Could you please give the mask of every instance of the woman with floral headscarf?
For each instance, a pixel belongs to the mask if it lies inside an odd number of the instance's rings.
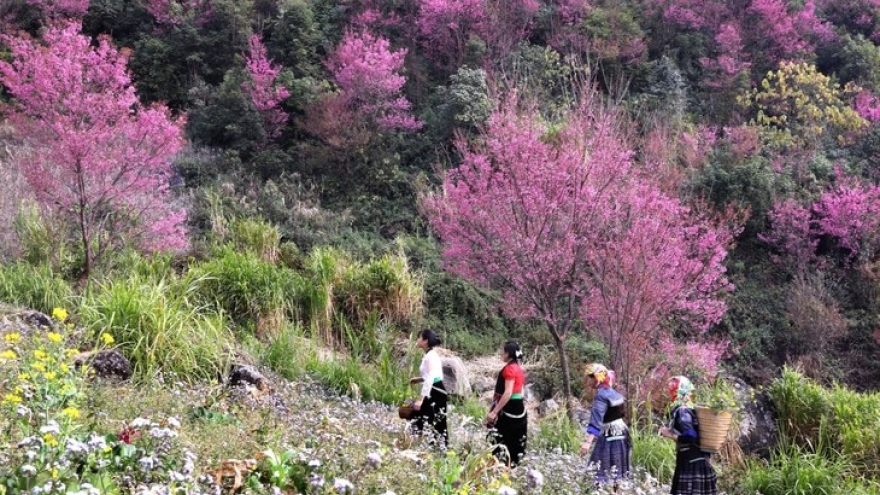
[[[597,363],[586,366],[587,381],[597,390],[592,406],[589,425],[586,430],[586,439],[581,448],[581,456],[590,452],[589,464],[597,468],[596,476],[599,484],[629,476],[631,461],[631,441],[629,429],[623,419],[625,398],[613,388],[614,372]]]
[[[661,435],[676,441],[676,461],[674,474],[671,486],[671,494],[676,495],[713,495],[717,494],[716,479],[716,474],[709,461],[710,454],[700,449],[698,443],[698,423],[692,400],[693,386],[689,379],[683,376],[676,376],[670,380],[668,388],[673,407],[670,424],[660,430]]]

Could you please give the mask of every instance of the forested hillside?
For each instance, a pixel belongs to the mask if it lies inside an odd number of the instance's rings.
[[[770,386],[789,365],[818,384],[869,392],[880,389],[880,4],[867,0],[0,0],[0,302],[42,311],[69,308],[76,347],[107,346],[104,335],[131,361],[135,376],[147,381],[170,371],[200,383],[223,376],[244,348],[286,379],[318,374],[342,392],[357,382],[368,400],[394,403],[407,393],[400,348],[392,343],[422,328],[436,328],[448,348],[465,358],[492,353],[507,339],[517,339],[543,368],[531,377],[543,396],[580,397],[583,364],[600,360],[613,368],[638,413],[650,416],[651,402],[670,375],[686,373],[705,383],[722,371],[757,387]],[[345,356],[340,374],[329,373],[316,356],[291,364],[283,359],[299,347],[300,338]],[[857,476],[877,480],[870,447],[853,460]]]

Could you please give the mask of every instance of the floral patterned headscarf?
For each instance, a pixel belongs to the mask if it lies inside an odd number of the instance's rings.
[[[682,405],[689,408],[693,408],[692,396],[691,395],[694,389],[692,382],[687,377],[681,376],[676,376],[670,379],[668,389],[673,408]]]
[[[599,386],[603,386],[612,387],[615,377],[614,371],[608,369],[604,365],[597,363],[592,363],[586,366],[585,371],[586,376],[595,380],[596,384]]]

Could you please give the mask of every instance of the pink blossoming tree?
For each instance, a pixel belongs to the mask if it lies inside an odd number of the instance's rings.
[[[267,51],[258,35],[252,35],[249,41],[249,51],[245,58],[248,80],[243,83],[243,88],[251,98],[253,105],[262,114],[267,135],[270,139],[278,137],[289,117],[279,105],[291,94],[277,79],[281,69],[273,65],[267,56]]]
[[[401,93],[407,79],[400,73],[403,67],[406,50],[392,51],[388,40],[366,31],[348,31],[326,64],[340,90],[336,103],[329,104],[348,112],[356,120],[355,125],[359,124],[365,126],[377,125],[384,130],[394,130],[413,131],[421,128],[422,124],[410,114],[411,104]]]
[[[127,58],[102,37],[94,47],[90,38],[81,34],[78,21],[48,29],[41,41],[24,36],[2,36],[11,51],[10,61],[0,61],[0,80],[16,100],[11,119],[31,150],[19,162],[40,202],[75,227],[84,255],[83,280],[87,280],[95,263],[109,247],[128,242],[147,250],[185,249],[187,242],[184,229],[185,212],[171,207],[168,186],[171,160],[182,145],[182,121],[173,120],[164,106],[143,107],[138,100],[126,69]]]
[[[817,252],[820,242],[825,241],[842,253],[847,264],[854,263],[861,259],[871,259],[880,247],[880,186],[861,184],[853,180],[844,180],[842,183],[826,191],[809,208],[792,199],[778,203],[769,214],[772,229],[759,235],[760,239],[774,246],[781,253],[778,260],[789,266],[794,267],[796,276],[804,274],[807,267],[819,260]]]
[[[492,115],[482,136],[473,143],[458,143],[463,156],[462,165],[451,171],[444,181],[442,191],[422,199],[432,227],[442,240],[445,265],[457,275],[502,292],[504,310],[513,318],[543,321],[555,341],[562,367],[564,394],[571,396],[570,368],[564,348],[568,336],[582,320],[613,349],[611,366],[625,365],[625,346],[656,341],[662,333],[659,323],[674,315],[684,316],[701,329],[717,321],[726,308],[716,296],[729,289],[721,264],[730,235],[695,217],[675,200],[661,193],[639,170],[621,135],[616,117],[608,111],[587,105],[571,115],[564,127],[551,132],[535,112],[518,112],[509,104]]]

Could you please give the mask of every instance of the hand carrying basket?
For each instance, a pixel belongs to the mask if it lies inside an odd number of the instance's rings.
[[[718,452],[723,447],[727,440],[728,432],[732,423],[733,417],[732,411],[721,409],[714,409],[702,406],[697,406],[695,410],[698,422],[699,438],[699,447],[703,450],[714,452]]]

